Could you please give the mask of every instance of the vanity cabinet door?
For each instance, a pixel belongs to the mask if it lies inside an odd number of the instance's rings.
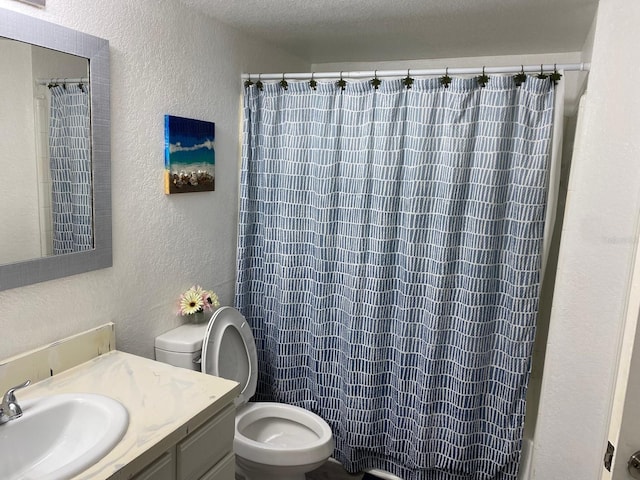
[[[175,480],[175,465],[174,448],[166,452],[135,476],[132,480]]]
[[[234,454],[229,454],[213,468],[202,476],[199,480],[235,480],[235,458]]]
[[[232,452],[235,429],[235,407],[231,405],[192,433],[186,438],[177,444],[176,452],[177,480],[198,480],[224,457]]]

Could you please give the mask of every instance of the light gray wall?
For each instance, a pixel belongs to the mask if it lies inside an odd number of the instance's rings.
[[[183,322],[176,316],[178,295],[195,283],[218,292],[224,305],[232,303],[234,286],[238,189],[241,84],[240,76],[243,71],[266,71],[272,68],[284,71],[308,70],[309,65],[187,8],[176,0],[112,0],[49,2],[44,10],[10,0],[0,0],[0,8],[12,10],[110,40],[111,64],[112,171],[113,211],[113,267],[48,282],[0,292],[0,330],[4,333],[0,346],[0,359],[110,321],[115,321],[118,349],[153,358],[153,342],[155,336]],[[165,196],[163,191],[164,145],[164,114],[170,114],[216,122],[216,192]]]
[[[39,228],[38,181],[35,159],[35,140],[31,49],[28,45],[0,39],[0,57],[5,65],[11,65],[11,68],[2,68],[0,72],[0,84],[2,88],[0,99],[0,111],[4,113],[0,118],[0,170],[3,174],[2,191],[2,200],[0,204],[0,223],[2,230],[0,237],[0,261],[11,262],[40,257],[40,232]]]
[[[0,347],[1,358],[108,321],[115,321],[119,349],[152,357],[153,337],[181,322],[174,314],[177,296],[194,282],[217,291],[225,304],[231,303],[235,271],[240,80],[241,71],[308,71],[310,66],[170,1],[143,0],[135,2],[116,0],[50,2],[44,11],[9,0],[0,0],[0,6],[110,39],[112,57],[112,143],[114,210],[114,264],[113,268],[0,293],[0,327],[5,335]],[[618,346],[637,228],[640,140],[636,130],[640,122],[640,97],[626,94],[633,91],[639,57],[640,3],[618,0],[602,2],[595,32],[589,89],[573,164],[545,368],[533,466],[535,479],[599,479]],[[166,113],[216,121],[217,192],[165,197],[162,192],[163,131],[162,116]]]
[[[640,97],[636,92],[636,82],[640,59],[639,43],[640,3],[626,0],[607,0],[600,3],[594,38],[590,73],[587,90],[578,123],[560,251],[541,395],[540,410],[534,444],[533,478],[537,480],[560,479],[599,479],[603,463],[618,355],[637,237],[640,176],[640,137],[637,132],[640,121]]]

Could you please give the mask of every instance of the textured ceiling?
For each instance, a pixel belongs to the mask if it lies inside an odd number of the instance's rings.
[[[311,63],[355,61],[398,60],[580,51],[587,36],[596,12],[598,0],[180,0],[185,4],[301,57]]]

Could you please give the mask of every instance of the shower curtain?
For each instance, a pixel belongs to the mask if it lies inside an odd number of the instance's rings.
[[[51,87],[49,138],[50,168],[52,184],[53,240],[53,254],[60,254],[76,252],[93,248],[91,165],[90,150],[90,120],[88,87],[75,85]]]
[[[519,86],[511,76],[496,76],[483,86],[474,78],[454,78],[448,86],[438,79],[417,79],[408,86],[400,80],[341,83],[301,83],[252,85],[245,89],[236,304],[253,328],[259,354],[258,400],[272,400],[298,405],[318,414],[330,424],[336,443],[334,457],[350,471],[379,467],[406,480],[516,479],[519,461],[526,392],[538,303],[554,99],[553,83],[532,76]]]

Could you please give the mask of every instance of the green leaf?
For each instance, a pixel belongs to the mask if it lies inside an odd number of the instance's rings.
[[[258,89],[258,90],[262,91],[264,86],[263,84],[264,83],[259,80],[255,84]]]
[[[374,77],[370,82],[371,85],[377,90],[382,82],[378,77]]]
[[[249,79],[244,82],[244,87],[247,88],[248,88],[254,84],[254,82],[253,82]]]
[[[477,81],[479,85],[483,88],[486,86],[490,79],[488,76],[483,73],[483,74],[477,77],[476,78]]]
[[[309,86],[314,90],[316,90],[317,86],[317,81],[315,79],[311,79],[309,82]]]
[[[443,85],[447,89],[452,81],[452,78],[447,74],[439,78],[441,85]]]
[[[556,86],[558,82],[559,82],[562,77],[562,76],[556,69],[549,77],[550,79]]]
[[[524,72],[520,72],[513,77],[514,79],[515,84],[519,87],[520,86],[526,81],[527,77],[527,76]]]
[[[336,85],[344,91],[347,84],[346,80],[345,80],[342,78],[336,82]]]
[[[412,88],[412,84],[414,83],[414,79],[409,76],[406,76],[402,81],[402,82],[406,87],[408,89]]]
[[[279,83],[281,87],[285,90],[288,90],[288,82],[283,78]]]

